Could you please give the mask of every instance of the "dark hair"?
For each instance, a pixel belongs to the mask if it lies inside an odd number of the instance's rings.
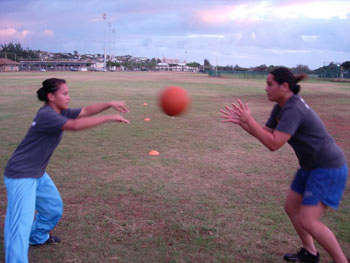
[[[48,100],[47,95],[50,93],[54,93],[58,90],[60,85],[66,83],[65,79],[51,78],[49,79],[45,79],[47,80],[43,81],[42,86],[41,88],[37,90],[37,94],[38,98],[40,101],[45,101],[47,104]]]
[[[274,80],[281,85],[281,84],[286,83],[289,85],[289,89],[295,94],[298,94],[300,90],[301,87],[297,83],[302,80],[308,77],[307,76],[306,74],[301,74],[295,75],[288,69],[284,67],[279,67],[270,72],[274,77]]]

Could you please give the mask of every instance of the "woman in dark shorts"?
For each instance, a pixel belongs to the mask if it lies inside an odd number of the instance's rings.
[[[63,131],[78,131],[97,126],[109,122],[119,122],[126,123],[130,122],[118,114],[93,116],[110,108],[124,113],[129,112],[122,101],[115,101],[95,104],[77,109],[67,108],[70,100],[68,87],[65,80],[53,78],[44,81],[42,86],[37,92],[38,98],[46,103],[37,112],[26,135],[7,163],[4,173],[4,181],[7,191],[7,208],[5,222],[4,241],[5,257],[6,263],[28,263],[28,245],[54,244],[60,242],[60,238],[49,233],[56,225],[61,217],[63,210],[63,203],[60,195],[54,183],[45,170],[51,156],[61,140]]]
[[[348,171],[345,156],[329,134],[320,118],[305,102],[298,94],[300,89],[298,82],[305,78],[305,75],[294,76],[287,68],[280,67],[274,70],[267,76],[267,82],[266,91],[268,99],[276,103],[264,128],[260,126],[251,115],[248,105],[238,100],[238,105],[232,102],[232,107],[225,106],[225,110],[221,110],[223,122],[230,122],[238,125],[261,142],[265,146],[272,151],[277,150],[287,142],[292,146],[298,158],[300,166],[292,183],[285,202],[285,210],[301,240],[302,246],[298,252],[284,255],[284,260],[288,262],[319,262],[320,256],[314,245],[314,239],[328,252],[336,263],[349,263],[335,236],[329,228],[320,221],[321,217],[325,214],[327,207],[337,209],[346,186]]]

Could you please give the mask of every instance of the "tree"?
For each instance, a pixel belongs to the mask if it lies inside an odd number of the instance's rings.
[[[340,66],[333,62],[331,62],[328,66],[324,66],[313,71],[317,74],[321,77],[326,78],[339,78],[341,74]]]
[[[341,67],[345,70],[350,70],[350,61],[345,61],[347,62],[343,62],[341,65]]]
[[[264,64],[263,64],[259,66],[254,68],[254,71],[259,72],[267,72],[268,70],[267,69],[268,67]]]
[[[198,62],[191,62],[186,64],[186,65],[190,67],[198,67],[199,69],[200,65]]]
[[[350,61],[345,61],[347,62],[343,62],[341,65],[341,69],[342,77],[346,78],[350,78]]]
[[[116,67],[120,67],[120,64],[117,62],[107,61],[107,63],[106,63],[108,68],[115,66]]]
[[[17,61],[21,59],[32,58],[39,58],[39,56],[38,52],[28,49],[23,49],[20,43],[13,44],[11,41],[9,44],[5,44],[1,45],[0,52],[0,57],[6,58],[11,60],[15,60]]]
[[[25,49],[23,49],[20,43],[13,44],[11,41],[9,44],[5,44],[0,46],[0,57],[6,58],[11,60],[15,60],[17,61],[22,59],[35,58],[39,58],[39,51],[31,50],[29,48]]]
[[[236,64],[233,69],[235,71],[247,71],[250,69],[241,67],[237,64]]]
[[[311,71],[307,65],[298,64],[300,65],[296,65],[296,67],[292,68],[292,72],[298,74],[299,74],[303,73],[308,74],[312,73],[312,69]]]
[[[206,70],[210,70],[212,66],[211,65],[208,59],[204,59],[204,69]]]

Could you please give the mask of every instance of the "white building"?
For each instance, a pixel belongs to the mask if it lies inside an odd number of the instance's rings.
[[[170,69],[169,64],[164,62],[160,62],[159,64],[158,62],[156,69],[160,71],[169,71]]]
[[[171,67],[168,63],[162,62],[160,63],[158,63],[156,69],[159,71],[166,71],[183,72],[199,72],[199,68],[195,67],[190,67],[185,64],[187,63],[179,63],[171,64]]]

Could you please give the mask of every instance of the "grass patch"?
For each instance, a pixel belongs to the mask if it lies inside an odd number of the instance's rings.
[[[273,105],[266,100],[264,79],[213,78],[200,74],[137,72],[96,73],[74,72],[27,73],[2,74],[0,81],[0,118],[2,125],[0,133],[0,167],[3,171],[7,161],[25,134],[38,108],[42,105],[36,98],[36,92],[45,78],[54,77],[66,79],[70,88],[71,106],[78,107],[100,101],[124,100],[130,111],[126,116],[130,124],[107,124],[97,128],[75,133],[65,132],[61,143],[52,157],[47,171],[56,183],[64,202],[64,212],[63,217],[53,232],[64,240],[58,246],[30,248],[30,262],[231,262],[281,262],[283,253],[296,249],[300,243],[283,209],[284,198],[298,165],[295,155],[288,145],[273,154],[236,126],[221,123],[218,111],[239,97],[248,102],[254,117],[263,125],[268,117]],[[307,81],[302,83],[302,93],[308,104],[320,114],[326,125],[349,159],[350,155],[349,132],[350,84],[330,82]],[[190,93],[192,100],[191,109],[182,116],[174,118],[164,115],[158,107],[158,94],[166,86],[180,85]],[[328,213],[324,220],[335,232],[346,254],[350,255],[349,186],[338,212]],[[0,224],[3,225],[6,206],[6,197],[3,193],[0,197]],[[153,149],[160,152],[160,156],[152,157],[147,154]],[[330,260],[321,248],[322,261]],[[6,193],[1,179],[0,192]],[[150,122],[143,122],[144,117],[151,118]],[[0,229],[0,239],[3,240],[3,229]],[[3,254],[0,254],[0,262],[4,261]],[[0,251],[4,244],[0,241]]]

